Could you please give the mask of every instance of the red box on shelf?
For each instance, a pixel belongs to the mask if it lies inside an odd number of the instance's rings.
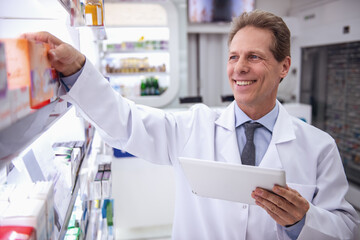
[[[36,238],[36,233],[33,227],[25,226],[0,226],[0,240],[16,239],[29,240],[35,240]]]

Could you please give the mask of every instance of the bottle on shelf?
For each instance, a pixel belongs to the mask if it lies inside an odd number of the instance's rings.
[[[91,26],[103,26],[103,7],[102,0],[86,0],[85,3],[85,19],[86,25]]]
[[[141,96],[145,96],[146,94],[146,86],[145,79],[142,79],[141,81],[141,85],[140,86],[141,90],[140,93],[141,91]]]
[[[141,80],[140,88],[141,96],[144,96],[159,95],[166,90],[164,89],[166,88],[161,89],[159,85],[159,81],[157,77],[154,77],[152,76]]]

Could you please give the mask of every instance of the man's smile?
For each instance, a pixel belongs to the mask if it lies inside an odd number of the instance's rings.
[[[234,80],[237,85],[240,86],[245,86],[250,85],[256,82],[256,80]]]

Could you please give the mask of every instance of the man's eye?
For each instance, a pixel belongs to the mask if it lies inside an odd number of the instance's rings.
[[[231,56],[230,55],[229,60],[233,60],[237,58],[237,56]]]
[[[256,60],[260,59],[260,57],[256,55],[250,55],[249,58],[251,60]]]

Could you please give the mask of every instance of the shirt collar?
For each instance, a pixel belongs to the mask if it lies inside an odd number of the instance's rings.
[[[255,121],[261,124],[265,127],[271,132],[273,132],[273,129],[278,116],[279,110],[279,106],[277,100],[275,106],[271,111],[261,118]],[[238,106],[235,102],[234,112],[235,110],[235,127],[237,127],[241,125],[246,122],[251,121],[249,122],[254,122],[254,120],[253,120],[246,115]]]

